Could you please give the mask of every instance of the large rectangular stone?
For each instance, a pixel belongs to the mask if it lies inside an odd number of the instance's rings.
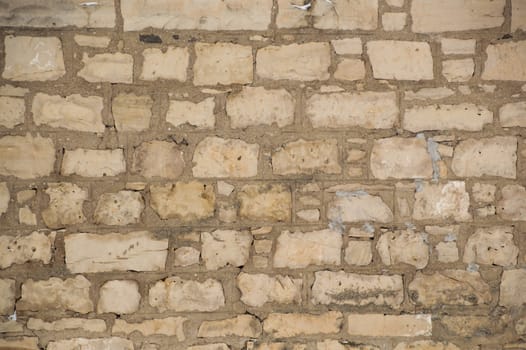
[[[92,177],[115,176],[125,172],[126,168],[123,149],[101,150],[83,149],[79,148],[74,150],[66,150],[62,161],[61,174],[65,176],[74,175],[78,175],[86,177]]]
[[[221,42],[212,44],[208,43],[197,43],[195,46],[196,59],[194,63],[194,85],[215,85],[220,84],[224,85],[235,84],[244,84],[252,82],[253,78],[253,61],[252,48],[249,46]]]
[[[457,105],[448,105],[444,104],[424,106],[415,106],[406,110],[402,122],[403,128],[412,132],[416,132],[432,130],[451,130],[455,129],[469,131],[479,131],[483,129],[485,125],[493,122],[493,113],[487,107],[468,103],[462,103]]]
[[[168,239],[157,239],[149,232],[142,231],[124,234],[116,233],[103,234],[81,233],[67,235],[64,239],[65,247],[65,255],[66,265],[69,270],[74,273],[84,273],[114,271],[159,271],[164,270],[168,247]]]
[[[506,0],[443,0],[439,1],[433,0],[413,0],[411,8],[411,14],[413,22],[412,27],[413,31],[419,33],[430,33],[456,31],[473,30],[500,27],[504,22],[504,8],[506,4]]]
[[[93,28],[107,28],[114,27],[115,23],[115,9],[113,0],[97,0],[95,6],[90,6],[88,1],[68,0],[8,0],[1,2],[2,11],[0,13],[0,26],[13,27],[27,27],[58,28],[72,26],[82,28],[86,27]]]
[[[330,271],[319,271],[315,273],[315,279],[312,289],[312,301],[314,304],[331,305],[342,305],[365,306],[370,305],[387,306],[393,308],[398,308],[403,301],[404,296],[402,276],[398,275],[366,275],[351,273],[347,273],[343,271],[334,272]]]
[[[35,231],[28,235],[19,235],[15,236],[3,235],[0,236],[0,251],[2,252],[0,255],[0,269],[4,269],[9,267],[14,264],[23,264],[29,262],[40,262],[44,264],[49,264],[51,260],[53,252],[55,236],[55,232],[46,235],[45,233]]]
[[[35,138],[27,132],[26,136],[7,136],[0,138],[0,175],[5,176],[13,176],[24,179],[36,178],[50,175],[54,169],[55,157],[55,150],[53,142],[50,138],[44,138],[37,134]]]
[[[350,314],[348,317],[348,333],[353,336],[384,337],[405,337],[430,336],[432,331],[432,326],[431,315],[426,314],[414,315],[395,315],[373,314]]]
[[[313,314],[293,313],[271,313],[264,321],[263,326],[264,332],[276,338],[289,337],[293,337],[301,335],[332,334],[339,333],[343,324],[343,317],[342,313],[335,311],[330,311],[317,315]]]
[[[206,1],[184,0],[168,0],[146,1],[140,0],[127,0],[122,2],[121,9],[124,21],[124,31],[131,31],[141,30],[150,27],[168,30],[185,30],[189,29],[217,31],[224,30],[266,30],[271,20],[272,0],[210,0]]]
[[[361,127],[367,129],[388,129],[394,127],[398,119],[399,111],[397,101],[397,97],[395,92],[379,92],[367,91],[369,92],[348,93],[316,94],[309,98],[306,103],[306,114],[314,128],[342,128]]]

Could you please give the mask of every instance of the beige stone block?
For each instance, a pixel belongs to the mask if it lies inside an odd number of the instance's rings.
[[[49,206],[42,211],[42,218],[47,227],[58,229],[67,225],[73,225],[83,223],[86,219],[83,212],[83,204],[88,198],[88,192],[84,189],[72,183],[60,182],[62,183],[49,183],[48,188],[44,191],[49,197]]]
[[[431,315],[427,314],[407,315],[364,314],[349,314],[347,320],[347,331],[349,335],[356,336],[383,337],[405,337],[430,336],[432,331],[432,326]]]
[[[152,112],[153,101],[150,96],[130,94],[123,93],[114,97],[112,101],[112,113],[117,130],[121,132],[137,132],[149,129]]]
[[[201,255],[205,265],[208,270],[216,270],[226,266],[237,267],[245,265],[249,259],[250,249],[252,242],[252,236],[246,231],[222,230],[216,230],[211,232],[201,232]]]
[[[256,307],[260,307],[268,303],[283,304],[300,304],[302,300],[302,292],[303,280],[299,278],[295,278],[285,275],[279,275],[271,276],[264,274],[250,274],[242,272],[237,276],[237,286],[241,293],[241,301],[248,306]]]
[[[184,324],[189,320],[183,317],[165,317],[167,318],[151,319],[145,320],[141,322],[130,322],[120,319],[116,319],[112,329],[112,334],[117,334],[121,333],[126,334],[130,334],[134,332],[138,332],[145,336],[158,335],[175,336],[178,341],[185,341],[184,328]]]
[[[82,59],[83,66],[76,75],[91,83],[103,82],[116,83],[126,83],[131,84],[133,81],[133,58],[131,55],[118,52],[116,53],[109,53],[97,54],[91,57],[84,53]]]
[[[12,176],[24,179],[36,178],[50,175],[54,171],[55,155],[55,149],[52,139],[42,137],[38,134],[34,137],[28,133],[24,136],[5,136],[0,138],[0,175],[5,176]]]
[[[519,248],[514,244],[513,227],[498,226],[494,227],[482,228],[476,230],[474,234],[469,237],[464,249],[464,253],[463,262],[467,264],[473,263],[490,265],[505,266],[509,266],[516,265],[519,252]]]
[[[343,324],[343,317],[342,313],[335,311],[331,311],[319,314],[291,313],[272,313],[263,321],[263,328],[265,333],[275,338],[281,338],[294,337],[302,335],[330,334],[339,333]]]
[[[126,171],[126,167],[123,149],[101,150],[85,149],[80,148],[73,150],[66,150],[63,157],[61,169],[61,175],[67,176],[72,175],[77,175],[85,177],[95,177],[116,176]]]
[[[306,101],[306,115],[314,128],[346,128],[359,127],[367,129],[388,129],[393,127],[397,124],[399,111],[398,107],[396,94],[393,92],[382,92],[366,91],[368,92],[347,93],[315,94]]]
[[[214,44],[202,43],[195,44],[196,58],[193,69],[194,73],[194,85],[215,85],[244,84],[252,82],[253,78],[253,60],[251,47],[228,43],[216,43]]]
[[[232,336],[237,337],[241,337],[256,338],[260,336],[262,331],[262,327],[260,322],[256,317],[249,315],[239,315],[235,317],[219,320],[208,320],[202,322],[198,330],[197,337],[201,338],[220,337],[228,337]]]
[[[429,259],[429,248],[426,242],[426,238],[423,233],[415,232],[409,229],[399,231],[387,232],[381,235],[376,245],[379,254],[383,264],[388,265],[394,265],[401,263],[412,265],[417,269],[422,269],[427,266]]]
[[[487,59],[485,63],[481,78],[485,80],[523,81],[526,81],[526,67],[523,63],[526,59],[526,41],[518,41],[516,42],[507,42],[499,44],[490,44],[486,49]]]
[[[139,292],[139,286],[136,281],[128,280],[112,280],[104,283],[99,290],[99,298],[96,312],[101,313],[129,314],[136,312],[139,308],[141,296]]]
[[[197,181],[190,182],[178,182],[173,184],[159,185],[151,185],[150,188],[151,199],[150,204],[154,211],[159,215],[161,219],[168,219],[175,218],[180,219],[185,222],[204,219],[214,216],[215,195],[213,187]]]
[[[144,231],[126,233],[107,233],[103,234],[87,233],[81,233],[69,234],[64,237],[66,266],[68,270],[74,273],[85,273],[119,271],[164,271],[168,248],[168,239],[156,239],[151,233]]]
[[[386,306],[392,308],[399,308],[404,299],[403,284],[401,275],[369,275],[349,273],[342,271],[335,272],[329,271],[319,271],[315,273],[315,279],[312,289],[312,303],[326,305],[341,305],[364,306],[370,305],[381,306]]]
[[[292,95],[285,89],[266,89],[262,87],[243,87],[240,93],[227,96],[226,113],[230,119],[230,126],[233,128],[244,128],[252,126],[256,126],[267,125],[271,126],[275,124],[279,127],[283,127],[292,124],[294,120],[295,101]]]
[[[181,126],[186,124],[198,128],[213,128],[215,124],[215,116],[214,111],[215,105],[214,98],[210,97],[196,103],[186,101],[170,100],[169,107],[166,117],[167,122],[175,126]]]
[[[259,145],[250,143],[237,139],[225,139],[213,136],[209,136],[198,143],[194,152],[193,159],[194,166],[192,170],[194,177],[214,177],[218,178],[235,177],[240,178],[253,177],[257,175],[258,165]]]
[[[142,70],[140,75],[140,79],[149,81],[162,80],[175,80],[183,82],[187,80],[187,70],[189,63],[189,53],[188,48],[169,47],[164,51],[157,48],[149,48],[144,50],[142,54],[143,58]]]
[[[339,232],[333,231],[329,229],[306,232],[295,232],[283,231],[276,241],[276,248],[273,259],[273,266],[276,268],[291,268],[293,269],[304,268],[310,265],[339,265],[341,262],[342,236]]]
[[[367,53],[371,62],[374,79],[389,79],[418,81],[423,80],[430,80],[434,78],[433,69],[433,60],[429,44],[425,42],[409,41],[380,40],[376,41],[369,41],[366,45],[367,49]]]
[[[12,36],[10,35],[5,37],[4,43],[5,55],[5,63],[2,75],[3,79],[18,81],[38,81],[57,80],[66,74],[61,43],[60,38],[54,37],[44,37]]]
[[[239,211],[240,217],[251,220],[264,221],[290,221],[291,217],[291,212],[292,202],[290,189],[284,185],[278,184],[249,184],[242,187],[237,194],[238,200],[240,204]]]
[[[282,46],[268,46],[258,50],[256,60],[256,72],[259,77],[264,79],[283,80],[295,80],[304,81],[325,80],[329,78],[329,74],[328,69],[331,63],[330,52],[330,47],[328,43],[314,42],[309,43],[284,45]]]
[[[2,253],[0,256],[0,269],[4,269],[16,264],[23,264],[29,262],[40,262],[44,264],[49,264],[51,260],[54,249],[54,242],[56,233],[52,232],[48,234],[35,231],[30,234],[24,235],[20,234],[15,236],[7,235],[0,235],[0,250]]]
[[[23,124],[25,120],[25,103],[23,98],[4,96],[0,96],[0,126],[8,128],[13,128],[18,125]]]
[[[415,192],[415,201],[413,211],[413,219],[418,220],[453,220],[461,222],[466,221],[471,221],[472,217],[469,211],[470,203],[469,195],[466,191],[464,182],[460,181],[450,181],[443,184],[438,184],[424,183],[422,190]]]
[[[93,96],[83,97],[81,94],[75,94],[64,97],[57,95],[49,95],[41,93],[37,93],[34,98],[32,104],[32,108],[33,120],[36,125],[45,125],[56,128],[61,128],[78,131],[91,132],[104,132],[105,126],[102,121],[103,97]]]
[[[161,141],[149,141],[141,144],[134,150],[131,171],[147,178],[159,178],[176,179],[182,175],[185,165],[184,156],[183,152],[177,144],[173,142]]]
[[[337,140],[333,139],[321,140],[308,140],[300,139],[285,144],[273,152],[272,159],[272,163],[273,173],[279,175],[308,174],[322,173],[329,174],[336,174],[341,173],[341,167],[339,164],[339,152]]]

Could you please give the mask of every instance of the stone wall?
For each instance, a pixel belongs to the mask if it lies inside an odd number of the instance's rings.
[[[0,0],[0,349],[245,350],[460,350],[526,349],[526,13],[526,0]]]

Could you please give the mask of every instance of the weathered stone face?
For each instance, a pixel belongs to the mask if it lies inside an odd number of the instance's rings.
[[[130,334],[136,331],[145,336],[154,335],[158,335],[175,336],[178,341],[185,341],[184,329],[184,325],[188,320],[183,317],[166,317],[166,318],[146,320],[138,323],[128,323],[127,321],[120,319],[116,319],[111,333],[120,334],[118,333]]]
[[[400,307],[403,300],[403,284],[401,276],[397,275],[392,276],[370,275],[365,275],[343,272],[319,271],[315,273],[315,279],[312,289],[312,301],[314,304],[335,305],[345,305],[364,306],[368,305],[385,306],[396,308]]]
[[[0,279],[0,290],[2,297],[0,300],[0,315],[7,315],[12,313],[14,309],[15,303],[15,280],[11,279]]]
[[[63,183],[51,183],[45,192],[49,197],[49,204],[47,208],[42,211],[42,217],[46,225],[51,228],[60,228],[69,225],[79,224],[84,222],[86,218],[83,212],[83,204],[88,198],[88,192],[75,184],[62,182]]]
[[[303,335],[329,334],[338,333],[341,329],[343,322],[343,316],[340,312],[332,311],[317,315],[311,314],[289,313],[290,314],[279,313],[272,313],[264,320],[263,325],[264,332],[276,338],[293,337]]]
[[[117,225],[121,226],[138,223],[140,220],[141,214],[144,208],[144,201],[140,193],[132,191],[120,191],[116,193],[104,193],[99,198],[95,209],[94,218],[95,223],[107,225]]]
[[[273,266],[277,268],[303,268],[312,265],[339,265],[341,261],[342,238],[340,233],[328,229],[326,230],[307,232],[295,232],[283,231],[277,240],[276,250],[274,254]]]
[[[213,85],[220,84],[224,85],[235,84],[243,84],[252,82],[253,77],[252,55],[252,51],[249,46],[245,46],[227,43],[208,44],[198,43],[195,48],[197,57],[194,66],[194,85]]]
[[[28,235],[18,235],[16,236],[0,235],[0,250],[3,254],[0,254],[0,269],[4,269],[16,264],[23,264],[27,262],[41,262],[44,264],[49,264],[52,257],[52,251],[54,247],[55,232],[46,235],[45,233],[34,232]]]
[[[330,221],[339,222],[358,222],[367,221],[388,222],[392,220],[393,216],[392,210],[389,208],[380,196],[371,195],[363,191],[347,192],[343,191],[336,193],[336,197],[329,204],[327,217]]]
[[[199,328],[197,336],[201,338],[216,337],[225,337],[229,336],[248,337],[254,338],[261,335],[262,329],[260,322],[254,316],[248,315],[241,315],[233,318],[215,321],[204,321]]]
[[[90,233],[80,233],[67,235],[64,239],[65,247],[65,255],[66,265],[69,270],[74,273],[84,273],[114,271],[159,271],[164,270],[168,247],[168,239],[156,239],[151,233],[138,231],[125,234],[113,233],[101,235]]]
[[[290,142],[275,151],[272,157],[272,165],[274,173],[280,175],[305,174],[313,174],[319,172],[329,174],[336,174],[341,172],[341,168],[339,164],[338,146],[336,140],[322,140],[308,141],[301,139],[296,141]]]
[[[73,150],[66,150],[62,161],[61,174],[65,176],[72,175],[79,175],[85,177],[92,177],[115,176],[125,172],[126,168],[123,149],[105,150],[79,149]]]
[[[205,219],[214,215],[215,195],[213,187],[196,181],[186,183],[184,182],[178,182],[174,184],[160,185],[154,185],[150,186],[151,203],[150,204],[155,212],[163,219],[177,218],[186,221],[191,221]]]
[[[176,126],[180,126],[188,124],[197,128],[212,128],[215,124],[215,119],[214,110],[215,104],[213,98],[208,98],[200,102],[195,103],[186,101],[178,101],[174,100],[170,101],[169,108],[166,117],[167,122]]]
[[[302,279],[296,279],[283,275],[270,276],[263,274],[249,274],[241,272],[237,277],[237,287],[241,292],[241,296],[240,300],[246,305],[256,307],[261,307],[267,303],[286,304],[290,303],[299,304],[302,299],[302,287],[303,283]]]
[[[483,280],[478,272],[470,272],[462,270],[445,270],[440,272],[436,272],[431,275],[426,275],[420,272],[417,273],[414,279],[409,285],[409,292],[410,300],[417,305],[430,306],[442,304],[451,305],[476,305],[489,304],[492,299],[489,285]]]
[[[151,110],[153,105],[152,99],[148,96],[140,96],[133,94],[118,94],[112,101],[112,114],[115,121],[115,125],[118,131],[127,132],[125,131],[134,132],[143,131],[149,127],[152,114]]]
[[[224,306],[225,302],[222,285],[219,281],[212,279],[208,279],[203,282],[188,280],[183,280],[178,277],[172,277],[163,281],[159,281],[152,286],[149,291],[149,304],[162,312],[168,310],[179,312],[186,311],[197,311],[208,312],[217,310]]]
[[[138,173],[147,178],[154,178],[158,177],[172,179],[178,178],[183,172],[185,164],[183,156],[183,153],[175,143],[163,141],[151,141],[149,142],[145,142],[135,149],[133,158],[132,171]]]
[[[97,313],[104,313],[127,314],[136,312],[139,308],[141,296],[138,290],[138,284],[136,281],[126,280],[113,280],[107,282],[102,285],[99,291],[99,299],[97,307]]]
[[[510,308],[513,307],[518,307],[526,303],[526,296],[524,292],[524,288],[526,281],[526,272],[522,269],[516,269],[512,270],[504,270],[502,278],[500,288],[500,293],[499,304]]]
[[[430,130],[449,130],[454,129],[470,131],[479,131],[483,129],[485,125],[493,121],[493,113],[485,107],[472,104],[463,103],[458,105],[447,105],[443,104],[418,107],[414,107],[406,110],[403,120],[403,127],[409,131],[416,132]]]
[[[231,266],[235,267],[242,266],[248,261],[250,247],[253,239],[249,233],[244,231],[242,232],[230,230],[217,230],[210,232],[205,232],[201,233],[201,239],[202,245],[201,254],[204,262],[207,269],[214,270],[227,266]]]
[[[452,181],[445,184],[434,184],[426,183],[421,191],[415,192],[415,201],[413,213],[414,220],[437,219],[453,219],[456,221],[469,221],[473,219],[469,211],[469,194],[465,191],[465,182],[456,181]]]
[[[239,215],[248,219],[262,221],[289,221],[291,216],[291,194],[289,189],[281,185],[244,185],[238,194],[238,198],[240,203]]]
[[[120,83],[133,83],[133,57],[130,55],[121,53],[105,54],[98,54],[91,57],[86,54],[83,55],[82,61],[84,66],[78,73],[77,75],[87,81],[93,83],[101,82]]]
[[[382,234],[377,243],[376,247],[377,249],[383,264],[388,265],[394,265],[399,263],[403,263],[415,266],[418,269],[422,269],[428,264],[429,256],[429,249],[424,234],[415,232],[411,230],[402,230],[404,231],[389,232]]]
[[[467,263],[489,264],[503,266],[511,266],[516,264],[519,251],[518,247],[513,242],[513,227],[490,227],[492,228],[477,229],[475,233],[470,236],[466,244],[463,261]]]
[[[412,315],[395,315],[373,314],[350,314],[347,319],[347,332],[351,335],[357,335],[373,337],[382,337],[389,336],[404,337],[427,336],[431,335],[432,326],[431,315],[424,314]]]
[[[143,64],[140,79],[149,81],[162,80],[169,80],[186,81],[187,77],[187,69],[189,62],[189,53],[187,48],[168,47],[165,52],[159,49],[153,48],[145,49],[142,54],[143,58]]]
[[[24,179],[30,179],[49,175],[53,172],[55,160],[55,151],[52,139],[41,137],[38,133],[35,138],[29,133],[24,136],[5,136],[0,139],[0,175],[5,176],[13,176]]]
[[[499,44],[489,45],[486,50],[487,57],[482,74],[482,79],[489,80],[520,81],[526,81],[526,69],[522,63],[526,57],[526,42],[522,41],[520,42],[510,42]]]

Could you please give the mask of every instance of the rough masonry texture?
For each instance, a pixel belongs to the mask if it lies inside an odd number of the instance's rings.
[[[526,350],[526,0],[0,0],[0,350]]]

